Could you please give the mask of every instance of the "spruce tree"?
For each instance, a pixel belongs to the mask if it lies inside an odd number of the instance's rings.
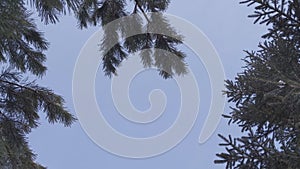
[[[224,140],[220,145],[226,148],[225,152],[216,155],[220,158],[214,163],[225,163],[227,168],[234,168],[257,169],[255,168],[278,169],[286,168],[293,169],[300,168],[300,66],[299,62],[300,56],[300,4],[298,0],[245,0],[240,3],[250,6],[254,6],[255,11],[250,17],[255,18],[255,23],[266,24],[268,28],[268,32],[262,36],[263,42],[259,44],[259,51],[246,51],[245,64],[244,70],[235,77],[235,80],[227,80],[225,94],[232,105],[230,114],[223,116],[229,119],[229,124],[233,123],[239,126],[244,136],[235,138],[218,135]]]
[[[42,33],[37,28],[32,17],[31,9],[35,9],[43,22],[47,24],[50,23],[57,23],[59,15],[67,11],[76,9],[79,4],[76,0],[32,0],[28,1],[16,0],[2,0],[0,4],[0,62],[1,66],[0,81],[0,169],[37,169],[46,168],[35,162],[36,154],[29,148],[26,135],[34,128],[38,127],[39,112],[44,112],[48,121],[51,123],[59,122],[69,127],[76,119],[68,112],[64,106],[64,101],[62,97],[56,94],[50,89],[38,85],[34,80],[29,80],[28,76],[33,75],[36,77],[41,77],[46,73],[46,68],[44,64],[46,57],[44,53],[47,49],[49,44],[44,38]]]

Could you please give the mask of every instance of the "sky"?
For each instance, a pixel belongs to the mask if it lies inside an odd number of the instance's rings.
[[[199,114],[191,131],[184,140],[171,150],[155,157],[139,159],[124,158],[105,151],[92,141],[85,132],[78,121],[71,126],[66,128],[59,124],[48,124],[42,112],[41,115],[40,126],[29,135],[30,146],[38,156],[37,161],[50,169],[103,169],[115,169],[119,168],[128,169],[141,168],[145,169],[164,168],[181,169],[212,168],[224,168],[224,165],[217,165],[212,162],[216,159],[215,153],[224,152],[224,148],[217,145],[222,141],[216,134],[239,136],[241,132],[235,125],[228,126],[226,120],[222,119],[213,135],[203,144],[198,144],[198,138],[209,109],[211,94],[210,84],[208,74],[203,64],[191,50],[186,50],[187,56],[186,61],[196,77],[200,93],[200,105]],[[245,56],[244,50],[256,50],[261,36],[267,29],[263,26],[253,24],[253,20],[246,17],[253,12],[251,8],[238,4],[238,0],[231,0],[223,1],[217,0],[203,1],[190,0],[180,1],[172,1],[167,12],[173,15],[186,19],[200,29],[210,40],[219,54],[227,79],[234,79],[235,75],[242,70],[243,63],[241,59]],[[149,108],[148,96],[151,90],[158,88],[165,92],[167,99],[166,109],[161,118],[151,124],[143,125],[130,123],[120,116],[114,107],[110,91],[111,79],[105,76],[100,67],[97,73],[95,90],[98,104],[102,109],[103,115],[111,126],[118,131],[127,135],[137,137],[148,137],[161,132],[168,128],[176,118],[180,101],[180,93],[174,79],[165,80],[161,78],[155,70],[147,70],[137,75],[130,84],[129,92],[131,101],[136,108],[142,110]],[[64,97],[67,109],[76,116],[72,95],[72,80],[75,64],[80,51],[86,42],[99,28],[93,27],[82,30],[78,28],[77,23],[73,16],[68,15],[61,18],[60,22],[54,25],[45,25],[38,23],[39,29],[45,33],[45,37],[51,44],[47,53],[47,60],[46,65],[48,69],[46,76],[38,80],[39,84],[50,88]],[[225,115],[231,111],[227,103],[224,110]]]

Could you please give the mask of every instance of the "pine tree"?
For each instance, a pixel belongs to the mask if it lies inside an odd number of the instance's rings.
[[[186,64],[184,61],[185,54],[176,47],[182,43],[183,37],[178,34],[163,15],[151,14],[147,15],[146,12],[151,12],[160,13],[160,14],[166,10],[170,2],[169,0],[132,0],[128,1],[124,0],[84,0],[81,4],[77,13],[77,17],[81,28],[85,28],[91,25],[96,26],[100,24],[104,29],[105,34],[102,40],[100,47],[101,51],[109,51],[102,56],[103,65],[103,69],[106,75],[110,76],[117,73],[117,68],[120,64],[130,53],[137,52],[144,49],[152,49],[147,52],[141,52],[140,54],[142,63],[146,67],[154,67],[158,69],[161,76],[165,78],[171,78],[174,74],[181,75],[187,73]],[[141,17],[132,17],[131,22],[130,23],[122,22],[117,26],[108,28],[104,26],[115,20],[125,16],[132,16],[135,14]],[[126,35],[126,31],[131,29],[146,30],[144,34],[136,35],[128,38],[124,38]],[[166,29],[174,37],[169,37],[165,35],[146,32],[151,32],[151,29],[158,29],[160,28]],[[175,59],[168,55],[159,53],[154,49],[162,49],[177,55],[178,58]],[[119,42],[110,49],[108,49],[113,40]],[[151,27],[149,23],[155,21],[155,25]],[[133,9],[129,9],[130,5],[134,6]]]
[[[258,168],[275,169],[280,169],[284,168],[295,169],[300,168],[300,65],[299,61],[300,57],[300,2],[297,0],[246,0],[241,2],[243,4],[254,5],[255,13],[249,16],[255,18],[255,23],[266,24],[268,27],[268,32],[262,36],[264,42],[259,44],[259,50],[250,52],[246,50],[246,56],[244,60],[246,64],[243,72],[238,74],[233,82],[231,79],[226,81],[226,89],[225,93],[230,102],[235,104],[231,108],[232,110],[229,115],[224,115],[224,117],[229,119],[229,124],[233,123],[237,124],[245,135],[241,137],[236,138],[220,136],[224,141],[220,145],[226,147],[226,152],[216,154],[220,158],[214,163],[226,163],[226,168],[241,168],[254,169]]]
[[[79,1],[73,0],[32,0],[28,1],[16,0],[2,0],[0,4],[0,62],[2,70],[0,74],[0,169],[38,169],[45,168],[34,161],[36,156],[28,146],[27,135],[34,128],[38,127],[39,113],[41,111],[45,112],[47,120],[51,123],[59,122],[66,126],[70,126],[74,122],[75,118],[68,112],[64,106],[64,101],[62,97],[56,94],[51,90],[47,88],[39,86],[35,81],[30,81],[26,76],[31,74],[37,77],[41,77],[45,74],[46,70],[44,63],[46,59],[44,52],[48,47],[48,42],[44,39],[43,35],[37,28],[31,16],[31,10],[26,8],[30,6],[35,9],[44,23],[57,23],[59,14],[63,14],[68,10],[74,10],[79,6]]]

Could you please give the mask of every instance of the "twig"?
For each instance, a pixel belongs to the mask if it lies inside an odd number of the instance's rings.
[[[11,85],[16,86],[20,88],[29,90],[35,93],[38,93],[38,91],[32,88],[25,86],[12,82],[4,80],[0,80],[0,82],[6,83]]]
[[[148,22],[150,23],[150,20],[141,6],[138,0],[135,0],[136,4],[141,11]]]

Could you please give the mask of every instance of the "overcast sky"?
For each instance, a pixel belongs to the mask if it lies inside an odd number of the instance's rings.
[[[210,99],[210,88],[209,79],[204,66],[198,58],[190,51],[186,51],[188,55],[186,60],[196,76],[201,96],[200,110],[198,118],[190,134],[178,145],[173,149],[159,156],[143,159],[131,159],[119,157],[105,151],[91,141],[77,121],[71,128],[65,128],[59,124],[52,125],[47,123],[42,115],[40,127],[31,133],[29,139],[31,147],[38,156],[37,161],[51,169],[115,169],[119,168],[132,169],[156,169],[171,168],[175,169],[218,168],[225,168],[221,165],[215,165],[212,161],[216,159],[215,154],[225,150],[217,145],[221,140],[217,137],[217,133],[239,135],[239,129],[235,126],[228,126],[226,120],[222,120],[214,134],[205,144],[198,144],[198,138],[209,109]],[[243,50],[257,50],[257,45],[261,40],[260,36],[265,32],[265,27],[258,25],[253,25],[253,20],[246,17],[253,11],[251,9],[239,4],[237,0],[222,1],[218,0],[190,0],[180,1],[171,1],[168,13],[184,18],[195,25],[206,34],[213,44],[221,57],[227,79],[233,79],[236,74],[241,71],[242,59],[245,55]],[[117,130],[126,134],[140,137],[153,135],[167,128],[177,116],[178,103],[180,102],[180,94],[174,80],[163,80],[156,71],[146,71],[140,74],[133,80],[130,90],[130,97],[133,103],[138,109],[145,110],[149,107],[148,94],[153,89],[159,88],[165,91],[168,101],[165,114],[158,122],[150,125],[135,125],[122,120],[115,111],[110,94],[110,79],[104,76],[99,68],[96,81],[96,93],[99,106],[103,108],[107,121]],[[39,83],[52,89],[65,98],[67,109],[76,116],[72,98],[72,79],[75,63],[81,49],[88,39],[99,28],[91,28],[83,30],[78,29],[76,21],[72,16],[61,17],[61,22],[55,25],[39,25],[40,30],[45,31],[45,36],[51,44],[50,48],[47,52],[47,63],[48,71],[45,77]],[[227,103],[224,113],[230,112]]]

